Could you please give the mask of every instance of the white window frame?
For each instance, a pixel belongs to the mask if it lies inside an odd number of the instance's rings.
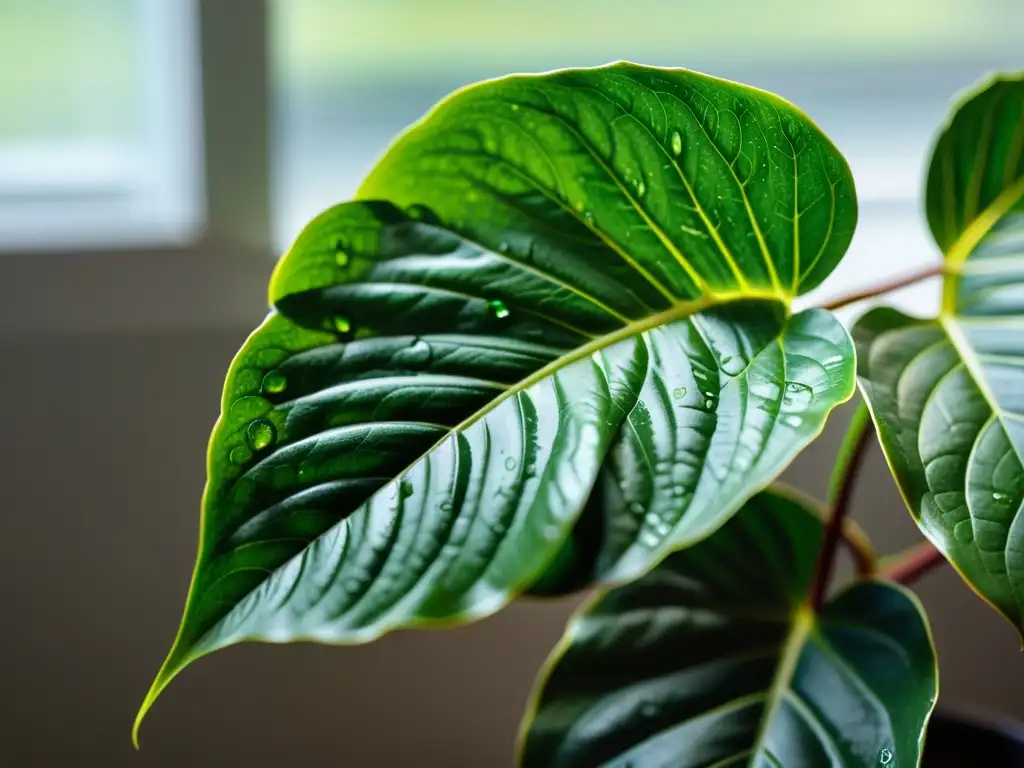
[[[56,176],[35,179],[35,194],[17,195],[16,173],[26,176],[33,158],[22,158],[19,171],[7,170],[7,187],[0,186],[0,219],[5,246],[0,253],[0,285],[6,289],[0,308],[0,338],[55,334],[251,327],[266,311],[266,283],[274,263],[270,237],[267,0],[175,0],[144,3],[143,24],[154,25],[166,42],[164,57],[153,69],[159,82],[149,89],[163,153],[157,170],[162,182],[133,188],[122,183],[126,175],[91,176],[94,183],[74,187]],[[107,167],[99,156],[94,154],[95,165]],[[165,141],[174,133],[179,141]]]

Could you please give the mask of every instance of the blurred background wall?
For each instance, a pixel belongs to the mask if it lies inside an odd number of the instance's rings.
[[[363,648],[241,646],[194,665],[171,687],[148,718],[139,755],[129,745],[130,720],[176,628],[194,556],[206,440],[217,411],[222,376],[233,353],[265,310],[265,284],[275,258],[311,215],[348,195],[393,135],[453,88],[491,75],[621,59],[695,68],[775,90],[805,109],[848,155],[858,181],[862,221],[850,255],[818,295],[842,293],[892,269],[910,271],[937,258],[920,215],[919,189],[931,139],[954,93],[996,67],[1023,67],[1024,4],[1017,0],[869,0],[844,4],[812,0],[684,2],[665,0],[433,0],[0,0],[0,388],[4,440],[0,452],[0,596],[6,609],[0,634],[0,766],[498,766],[510,764],[516,725],[534,673],[561,630],[572,602],[525,603],[472,627],[437,633],[400,633]],[[946,569],[920,584],[942,658],[942,701],[1024,718],[1024,661],[1012,630]],[[894,548],[916,540],[909,517],[876,451],[857,496],[856,513],[871,533]],[[788,481],[820,494],[849,410],[834,416],[825,437],[788,472]],[[934,284],[901,293],[901,306],[924,313],[934,307]]]

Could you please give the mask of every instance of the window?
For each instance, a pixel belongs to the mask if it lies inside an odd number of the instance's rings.
[[[183,0],[0,0],[0,175],[0,248],[17,251],[183,242],[194,236],[201,220],[201,162],[194,6]]]

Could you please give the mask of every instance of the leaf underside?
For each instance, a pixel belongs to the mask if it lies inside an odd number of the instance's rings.
[[[602,594],[573,620],[541,677],[520,741],[520,765],[537,768],[752,766],[770,768],[797,766],[915,766],[919,763],[925,728],[937,695],[936,660],[926,619],[916,599],[900,586],[862,580],[841,592],[816,617],[806,605],[823,528],[821,519],[796,498],[775,490],[756,496],[714,536],[685,551],[674,553],[640,580]]]
[[[998,77],[969,97],[957,110],[937,142],[927,182],[928,221],[952,273],[946,278],[940,318],[922,321],[885,308],[868,313],[855,327],[860,385],[872,409],[887,457],[912,513],[922,529],[977,592],[1022,631],[1024,625],[1024,273],[1024,79]]]
[[[788,300],[822,280],[846,250],[857,217],[852,182],[842,157],[801,113],[774,96],[686,71],[616,65],[605,68],[499,80],[457,93],[397,141],[366,181],[359,201],[336,206],[311,222],[279,265],[269,291],[274,309],[233,361],[211,445],[198,562],[180,634],[139,716],[180,669],[199,656],[243,640],[362,643],[394,628],[466,621],[492,613],[523,591],[560,592],[599,580],[633,578],[673,550],[709,535],[819,433],[829,412],[854,391],[852,342],[834,317],[820,309],[789,315]]]

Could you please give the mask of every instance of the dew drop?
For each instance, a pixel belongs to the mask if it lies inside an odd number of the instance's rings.
[[[705,400],[705,406],[708,410],[712,410],[714,407],[714,400],[709,398]]]
[[[673,398],[680,399],[684,398],[687,393],[687,387],[678,387],[673,390]]]
[[[240,445],[232,449],[229,454],[229,458],[232,463],[236,465],[245,465],[252,457],[252,453],[247,447]]]
[[[589,211],[584,212],[584,217],[588,223],[593,223],[595,218],[593,213]]]
[[[509,249],[509,244],[505,241],[501,241],[498,245],[498,249],[500,253],[507,253]]]
[[[517,104],[511,104],[511,110],[514,111],[518,111],[520,108],[521,107]]]
[[[272,443],[276,436],[276,430],[272,422],[266,419],[257,419],[250,423],[246,430],[246,438],[251,448],[255,451],[260,451],[267,447]]]
[[[261,391],[266,394],[278,394],[284,391],[287,385],[287,378],[279,371],[270,371],[264,377],[261,384]]]
[[[351,330],[351,322],[347,317],[339,315],[332,318],[332,324],[335,331],[342,334],[348,334]]]
[[[782,403],[783,409],[787,410],[804,411],[809,407],[813,398],[813,394],[810,387],[799,382],[790,381],[785,384],[785,392]]]
[[[638,179],[636,183],[636,192],[638,197],[643,197],[646,191],[646,187],[642,179]]]
[[[487,309],[496,319],[505,319],[510,315],[510,311],[502,301],[498,300],[493,300],[488,302],[487,303]]]
[[[734,377],[742,373],[746,368],[747,363],[741,356],[726,356],[721,359],[720,364],[721,369],[726,375]]]
[[[1000,492],[993,492],[992,497],[994,501],[1002,503],[1008,501],[1009,497],[1007,494]]]
[[[513,457],[510,456],[505,459],[504,463],[505,469],[509,471],[513,471],[517,465],[517,460]]]
[[[439,507],[442,512],[449,513],[453,510],[453,505],[451,501],[446,501],[441,502]]]
[[[795,428],[800,427],[803,423],[803,419],[799,416],[790,414],[782,417],[782,421],[789,426]]]
[[[348,253],[340,249],[335,252],[335,260],[338,267],[346,267],[349,261],[349,257]]]
[[[682,151],[682,138],[680,133],[676,131],[673,131],[671,137],[671,148],[674,155],[680,155]]]
[[[684,486],[680,485],[673,486],[673,495],[677,497],[681,497],[685,494],[685,490]]]
[[[583,199],[579,200],[575,203],[575,209],[579,212],[583,212],[585,205]]]
[[[655,464],[655,472],[659,474],[664,474],[670,471],[671,465],[667,462],[662,461]]]
[[[402,365],[415,368],[424,366],[430,362],[432,355],[432,349],[429,343],[421,339],[417,338],[409,347],[400,354],[399,361]]]
[[[638,540],[640,544],[648,548],[656,548],[660,543],[660,538],[652,531],[645,529],[640,534]]]
[[[953,531],[955,537],[959,542],[967,544],[973,542],[973,526],[971,520],[963,520],[955,525]]]

